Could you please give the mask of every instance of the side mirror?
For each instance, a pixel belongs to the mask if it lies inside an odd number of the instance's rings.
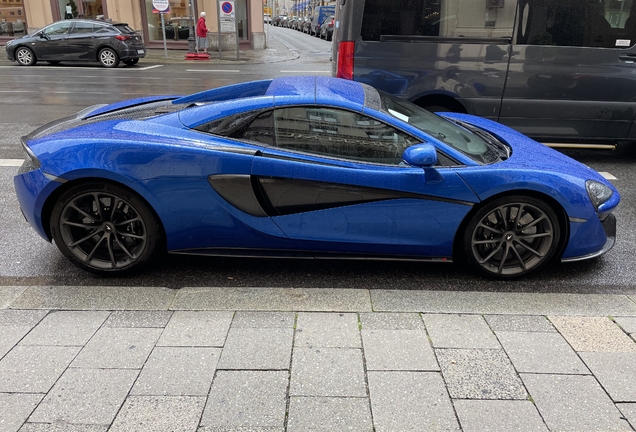
[[[50,38],[44,33],[39,33],[39,37],[42,39],[44,39],[48,40]]]
[[[412,166],[425,167],[433,167],[437,162],[437,153],[435,147],[431,144],[423,143],[408,147],[403,153],[402,157],[405,162]]]

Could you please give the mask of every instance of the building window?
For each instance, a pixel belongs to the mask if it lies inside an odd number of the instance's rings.
[[[27,27],[23,17],[24,15],[24,9],[23,0],[10,0],[7,2],[0,2],[0,36],[18,37],[26,34],[26,29]],[[9,1],[13,4],[8,5]]]

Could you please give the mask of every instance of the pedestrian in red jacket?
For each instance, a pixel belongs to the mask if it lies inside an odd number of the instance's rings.
[[[196,30],[196,51],[198,54],[201,48],[207,55],[208,43],[207,34],[209,30],[206,26],[205,18],[206,14],[205,12],[201,12],[200,17],[197,23]]]

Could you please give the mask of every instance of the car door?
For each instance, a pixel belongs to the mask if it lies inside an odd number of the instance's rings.
[[[96,56],[95,48],[95,38],[96,38],[94,26],[93,22],[77,21],[70,31],[68,38],[68,55],[70,60],[95,60]]]
[[[599,2],[594,0],[520,0],[517,27],[499,121],[543,142],[556,143],[565,141],[592,144],[612,143],[625,139],[630,132],[636,137],[636,131],[632,126],[635,113],[634,102],[636,98],[636,30],[636,2],[631,0]]]
[[[37,59],[48,61],[62,61],[68,59],[68,34],[73,21],[60,21],[45,28],[39,32],[39,38],[35,38],[35,41],[31,47],[34,51]]]
[[[299,106],[280,108],[262,115],[245,133],[245,138],[274,143],[255,156],[252,166],[252,179],[261,196],[261,204],[272,219],[289,238],[300,242],[303,249],[312,248],[318,257],[341,254],[425,256],[447,260],[452,254],[453,237],[460,223],[477,198],[451,168],[425,169],[400,163],[403,149],[419,141],[385,123],[359,113],[329,107]]]

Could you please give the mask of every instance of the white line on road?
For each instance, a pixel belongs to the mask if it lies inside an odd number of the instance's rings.
[[[22,165],[24,161],[23,159],[0,159],[0,166],[3,167],[18,167]]]
[[[240,73],[240,70],[219,70],[201,69],[188,69],[185,71],[190,72],[203,72],[222,73]]]
[[[609,180],[617,180],[617,178],[615,176],[608,172],[600,172],[598,173],[606,179]]]
[[[151,65],[153,66],[126,68],[108,69],[110,68],[94,69],[97,70],[102,70],[104,71],[109,70],[124,71],[122,70],[136,71],[147,70],[165,66],[163,65]],[[79,66],[51,66],[49,67],[39,67],[31,68],[30,71],[37,71],[48,70],[46,71],[61,69],[71,69],[78,70]],[[18,68],[17,64],[12,66],[0,66],[0,69],[11,68]]]

